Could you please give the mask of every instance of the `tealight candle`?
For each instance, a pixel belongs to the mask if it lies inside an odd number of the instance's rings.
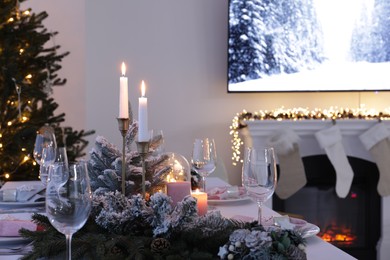
[[[125,76],[126,72],[126,67],[124,62],[122,62],[121,70],[122,74],[122,75],[120,78],[120,89],[119,108],[119,118],[129,118],[128,105],[128,78]]]
[[[196,189],[196,191],[191,193],[192,197],[193,197],[197,199],[197,203],[198,215],[201,216],[205,215],[207,212],[208,207],[207,198],[207,193],[203,192],[200,192],[199,189]]]
[[[181,202],[184,198],[185,197],[191,194],[191,183],[187,181],[171,181],[166,184],[167,194],[167,195],[171,197],[172,201],[172,206],[176,206],[178,202]]]
[[[147,99],[145,96],[145,85],[144,81],[142,81],[141,86],[141,97],[139,97],[139,112],[138,110],[139,122],[138,141],[141,142],[145,142],[149,141],[150,138],[148,128],[147,104]]]

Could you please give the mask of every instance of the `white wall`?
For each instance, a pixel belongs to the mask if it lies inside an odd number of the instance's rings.
[[[184,1],[174,0],[154,1],[150,0],[136,1],[117,0],[113,1],[99,0],[90,1],[66,0],[45,1],[41,0],[31,0],[23,5],[30,5],[35,10],[39,8],[47,11],[52,18],[49,27],[60,32],[57,41],[64,50],[68,50],[72,53],[64,62],[63,72],[69,81],[62,94],[54,96],[67,115],[67,121],[76,128],[95,129],[97,134],[90,140],[101,134],[117,145],[122,143],[116,120],[118,113],[120,62],[125,61],[128,67],[129,87],[129,96],[136,119],[137,113],[140,80],[146,80],[149,106],[149,127],[156,129],[162,129],[165,134],[167,150],[182,154],[189,159],[193,139],[198,136],[210,136],[216,139],[218,154],[225,162],[232,183],[240,183],[240,168],[231,166],[231,147],[229,127],[234,116],[244,109],[251,111],[289,107],[327,108],[331,106],[356,108],[362,103],[379,110],[389,106],[390,93],[321,93],[227,94],[227,86],[227,1],[193,0]]]

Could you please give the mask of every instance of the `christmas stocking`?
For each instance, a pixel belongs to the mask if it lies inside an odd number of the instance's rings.
[[[275,192],[280,199],[286,199],[292,195],[306,185],[307,181],[302,160],[299,151],[298,142],[299,138],[293,130],[285,129],[272,136],[268,139],[268,144],[275,149],[279,162],[280,174],[277,186]]]
[[[336,172],[336,191],[337,195],[341,198],[345,198],[349,192],[353,180],[354,174],[352,168],[348,161],[344,148],[342,144],[342,138],[341,133],[337,125],[335,125],[327,129],[315,133],[315,136],[321,147],[321,148],[325,149],[326,153],[334,168]]]
[[[390,138],[390,133],[386,126],[382,123],[380,123],[375,125],[361,135],[359,137],[365,147],[370,153],[374,159],[378,167],[380,176],[377,188],[378,192],[381,196],[386,196],[390,195],[390,162],[389,158],[390,152],[390,143],[389,136]]]

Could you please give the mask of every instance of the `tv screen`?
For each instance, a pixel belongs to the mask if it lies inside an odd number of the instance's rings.
[[[301,91],[305,92],[318,91],[371,91],[390,90],[390,0],[229,0],[228,47],[228,92],[290,92]]]

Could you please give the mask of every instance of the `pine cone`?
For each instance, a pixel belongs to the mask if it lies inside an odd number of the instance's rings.
[[[286,252],[289,260],[306,260],[307,258],[306,253],[302,250],[295,246],[290,245]]]
[[[159,253],[169,249],[170,247],[170,243],[167,239],[163,238],[157,238],[153,240],[151,244],[151,251],[155,253]]]

